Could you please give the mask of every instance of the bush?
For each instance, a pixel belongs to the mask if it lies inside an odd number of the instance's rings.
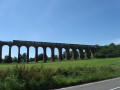
[[[25,66],[19,66],[15,65],[17,66],[13,68],[14,69],[9,68],[5,70],[0,70],[0,90],[47,90],[57,88],[68,86],[79,84],[81,84],[106,79],[115,77],[120,76],[120,68],[110,66],[106,67],[86,67],[88,66],[80,67],[73,67],[63,68],[59,68],[56,70],[50,69],[46,69],[43,67],[39,68],[31,67],[29,68],[24,65]]]
[[[99,51],[94,54],[94,57],[99,58],[109,58],[120,57],[120,45],[116,45],[113,43],[109,44],[111,45],[102,46],[99,50]]]
[[[12,60],[13,62],[17,62],[18,60],[17,56],[16,58],[15,56]]]
[[[4,63],[11,63],[12,62],[12,58],[8,58],[10,57],[6,55],[4,61],[3,59]]]

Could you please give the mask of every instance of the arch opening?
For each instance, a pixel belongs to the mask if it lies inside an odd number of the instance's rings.
[[[54,48],[54,59],[57,60],[58,60],[59,56],[58,54],[59,54],[58,48]]]
[[[43,48],[42,47],[38,47],[38,61],[43,61]]]
[[[29,61],[35,61],[35,47],[31,46],[29,48]]]
[[[51,60],[51,48],[49,47],[46,48],[46,54],[48,62],[49,61]]]
[[[62,59],[65,60],[65,55],[66,51],[65,48],[62,48]]]
[[[27,60],[27,47],[25,46],[21,46],[20,51],[20,61],[22,62],[26,62]]]
[[[7,45],[3,45],[2,48],[2,59],[5,59],[8,55],[9,57],[9,46]]]
[[[12,60],[13,62],[17,62],[18,60],[18,47],[14,45],[14,46],[11,47],[11,54]]]
[[[73,52],[72,48],[69,49],[70,56],[70,60],[74,59],[73,58],[73,54],[72,56]]]

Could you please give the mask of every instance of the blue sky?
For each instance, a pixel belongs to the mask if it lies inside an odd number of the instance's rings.
[[[111,43],[120,44],[120,0],[33,0],[0,0],[0,40],[4,41],[21,40],[30,40],[35,41],[54,42],[64,43],[85,44],[90,44],[94,45],[96,44],[101,45],[105,45]]]

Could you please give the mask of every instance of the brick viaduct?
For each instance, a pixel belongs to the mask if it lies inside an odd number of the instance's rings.
[[[51,61],[54,61],[54,49],[57,48],[58,48],[59,56],[58,54],[59,58],[58,56],[59,61],[62,61],[62,48],[64,48],[66,50],[65,55],[65,59],[68,60],[70,59],[69,52],[70,49],[72,49],[73,53],[72,52],[72,57],[74,60],[77,59],[77,53],[76,51],[78,48],[79,52],[79,59],[84,59],[83,52],[84,49],[85,51],[85,59],[89,59],[90,57],[93,58],[94,51],[95,53],[96,51],[99,47],[95,45],[84,45],[74,44],[58,43],[41,42],[29,41],[22,41],[18,40],[14,40],[9,42],[5,41],[0,41],[0,64],[2,61],[2,48],[4,45],[8,45],[9,47],[9,60],[11,60],[11,50],[12,46],[17,46],[18,48],[18,62],[19,64],[21,60],[20,59],[20,49],[23,45],[24,46],[27,48],[27,58],[26,62],[29,62],[29,47],[33,46],[35,49],[35,61],[38,62],[38,47],[42,47],[43,49],[43,62],[46,62],[46,49],[48,46],[51,50]]]

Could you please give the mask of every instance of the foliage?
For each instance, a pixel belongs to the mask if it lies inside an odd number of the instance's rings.
[[[16,57],[12,58],[13,63],[14,62],[17,62],[19,60],[17,59],[19,58]]]
[[[35,61],[35,58],[30,58],[29,60],[31,61]]]
[[[73,51],[69,51],[69,55],[71,59],[72,57],[72,55]],[[62,55],[62,58],[65,59],[65,55],[66,51],[64,51]],[[79,57],[79,53],[80,52],[76,51],[77,55],[77,59]]]
[[[110,43],[112,44],[106,46],[102,46],[99,51],[94,54],[95,57],[98,58],[109,58],[120,57],[120,45],[115,45],[114,43]]]
[[[25,66],[16,66],[14,69],[0,70],[0,90],[44,90],[42,89],[47,90],[50,88],[52,88],[51,85],[52,87],[52,83],[54,83],[53,79],[54,73],[52,70],[53,69],[38,69],[34,67],[28,68]]]
[[[20,53],[20,58],[22,62],[26,62],[27,58],[27,54],[25,53],[21,54]]]
[[[62,58],[65,59],[65,50],[62,55]]]
[[[38,55],[38,60],[41,60],[39,61],[43,60],[43,53],[42,53]],[[48,56],[46,55],[47,60],[48,58]]]
[[[38,60],[43,60],[43,53],[42,53],[38,55]]]
[[[11,63],[12,62],[12,58],[8,58],[10,57],[6,55],[3,61],[5,63]]]
[[[74,67],[76,68],[69,67],[65,69],[66,68],[61,68],[57,69],[56,74],[55,72],[56,76],[54,77],[58,84],[57,84],[58,86],[56,87],[64,87],[74,85],[86,83],[91,82],[93,82],[106,79],[115,77],[119,76],[120,71],[119,68],[115,67],[117,68],[111,66],[103,67],[98,67],[100,68],[96,67],[89,67],[86,66],[82,67]]]
[[[45,68],[42,63],[42,65],[41,66],[38,62],[39,68],[35,62],[35,66],[29,67],[27,66],[31,64],[29,64],[23,65],[25,64],[19,64],[10,69],[10,67],[5,69],[0,68],[0,90],[47,90],[51,89],[64,87],[74,85],[80,84],[97,81],[106,79],[120,76],[120,68],[119,64],[117,67],[118,62],[116,59],[116,63],[114,62],[113,64],[114,59],[111,63],[111,60],[106,60],[105,58],[104,63],[104,65],[98,62],[103,60],[91,60],[90,62],[93,63],[93,67],[92,65],[90,66],[89,60],[81,61],[71,61],[61,62],[46,63],[45,66],[49,64],[50,64],[50,66],[56,65],[56,63],[60,64],[63,66],[56,68]],[[82,65],[79,66],[77,65],[81,63],[82,63]],[[83,61],[87,63],[83,65]],[[98,65],[96,64],[95,63],[95,62],[99,64]],[[68,68],[67,65],[67,64],[69,64]],[[71,66],[70,64],[71,62]],[[88,66],[87,64],[88,62]],[[73,66],[74,64],[74,68]],[[101,66],[98,66],[99,65]],[[63,67],[64,66],[66,67]]]
[[[54,55],[54,59],[57,60],[58,59],[58,55]]]

